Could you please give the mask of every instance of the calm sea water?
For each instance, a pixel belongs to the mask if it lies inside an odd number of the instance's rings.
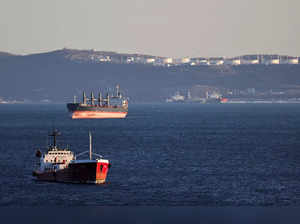
[[[87,120],[71,120],[64,105],[0,105],[0,206],[103,205],[190,205],[213,206],[292,206],[300,204],[300,104],[241,104],[237,105],[157,104],[147,104],[143,105],[130,105],[127,119]],[[88,131],[92,130],[95,151],[111,161],[112,165],[107,179],[108,183],[103,185],[66,184],[36,181],[31,175],[36,160],[35,151],[39,148],[45,150],[49,140],[47,135],[54,126],[62,132],[62,136],[58,138],[58,144],[63,147],[69,145],[72,150],[78,153],[88,149]]]

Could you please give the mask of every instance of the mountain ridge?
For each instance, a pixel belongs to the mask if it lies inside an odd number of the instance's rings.
[[[10,55],[0,59],[0,74],[1,78],[0,87],[0,97],[7,99],[25,100],[31,102],[39,102],[47,100],[50,102],[67,102],[72,101],[74,95],[81,96],[83,89],[87,92],[92,91],[96,93],[101,89],[104,92],[108,87],[111,88],[120,83],[122,89],[132,102],[164,102],[164,100],[178,91],[182,94],[186,95],[189,90],[192,90],[192,95],[199,97],[203,96],[203,92],[208,91],[217,91],[232,98],[244,97],[244,92],[270,93],[277,97],[274,93],[281,92],[285,92],[279,97],[300,97],[300,65],[263,65],[259,64],[255,65],[242,65],[236,66],[224,65],[202,66],[191,66],[187,64],[176,66],[154,66],[150,64],[123,63],[95,63],[86,59],[82,60],[69,60],[74,51],[64,49],[55,51],[43,53],[20,56],[21,55]],[[81,54],[86,58],[86,53],[94,51],[84,50],[86,51],[77,50],[74,55]],[[118,57],[123,56],[115,52]],[[231,92],[238,93],[230,95]]]

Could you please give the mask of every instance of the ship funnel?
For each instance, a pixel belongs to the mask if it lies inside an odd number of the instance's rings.
[[[61,135],[59,131],[56,129],[55,128],[51,134],[48,135],[52,137],[53,137],[53,146],[55,149],[57,145],[56,144],[56,137]]]

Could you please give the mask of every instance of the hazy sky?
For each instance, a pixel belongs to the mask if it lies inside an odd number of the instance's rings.
[[[141,53],[172,57],[195,56],[233,56],[250,53],[270,53],[287,54],[295,56],[300,56],[300,0],[0,0],[0,51],[7,51],[13,53],[24,54],[42,52],[63,48],[89,49],[115,51],[125,53]]]

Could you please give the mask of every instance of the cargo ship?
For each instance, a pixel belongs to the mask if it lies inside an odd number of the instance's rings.
[[[83,92],[83,97],[82,102],[78,103],[76,101],[76,96],[73,103],[68,103],[67,106],[68,110],[71,114],[72,119],[90,119],[113,118],[126,118],[128,111],[128,100],[121,95],[119,85],[117,85],[116,90],[116,94],[114,95],[106,94],[106,97],[103,98],[101,93],[98,94],[98,98],[95,98],[92,91],[90,98],[86,97],[85,92]]]
[[[214,92],[211,94],[207,91],[206,90],[205,97],[201,98],[202,97],[192,97],[191,94],[190,90],[188,90],[186,98],[185,96],[180,94],[178,90],[172,97],[166,99],[166,102],[169,103],[193,103],[212,104],[216,104],[227,103],[228,101],[228,99],[223,97],[222,95],[216,92]]]
[[[213,98],[206,98],[203,103],[210,104],[214,104],[227,103],[228,101],[228,99],[226,98],[221,97],[215,98],[211,97]]]
[[[49,136],[53,137],[53,144],[48,146],[47,152],[44,154],[39,150],[36,151],[36,155],[39,159],[36,169],[33,172],[33,176],[37,178],[37,180],[70,183],[81,183],[100,184],[105,183],[108,171],[110,167],[110,162],[102,157],[102,156],[92,152],[92,136],[89,132],[90,145],[89,150],[76,155],[67,148],[63,149],[58,148],[56,144],[56,137],[61,134],[55,129]],[[88,153],[89,153],[89,159],[78,160],[77,158],[82,155]],[[93,156],[98,157],[93,160]]]
[[[204,103],[212,104],[227,103],[228,101],[228,99],[223,97],[223,96],[217,93],[215,93],[215,92],[210,95],[208,94],[210,93],[206,92],[206,98],[204,99]]]

